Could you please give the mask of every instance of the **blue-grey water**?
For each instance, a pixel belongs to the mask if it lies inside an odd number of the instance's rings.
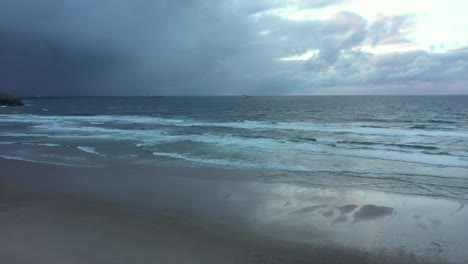
[[[468,199],[468,96],[314,96],[310,97],[172,97],[152,98],[138,97],[96,98],[26,98],[27,107],[0,107],[0,156],[10,158],[71,165],[100,166],[114,163],[149,164],[169,166],[199,166],[271,171],[263,181],[365,188],[402,193]]]

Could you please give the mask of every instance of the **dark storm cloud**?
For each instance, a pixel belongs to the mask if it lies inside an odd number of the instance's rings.
[[[7,45],[4,41],[0,44],[2,68],[7,71],[3,76],[11,76],[4,83],[26,91],[30,91],[32,85],[41,85],[37,93],[92,93],[140,94],[164,86],[169,86],[182,80],[190,80],[211,69],[217,61],[228,55],[232,56],[244,49],[249,30],[245,22],[244,15],[229,11],[229,6],[224,4],[199,1],[154,1],[145,0],[131,1],[78,1],[66,0],[16,1],[7,0],[0,3],[1,31],[2,40],[7,39]],[[194,87],[189,87],[188,93],[197,93]],[[17,67],[25,69],[18,72]]]
[[[356,13],[343,11],[326,20],[289,20],[268,11],[284,7],[285,3],[300,8],[319,8],[343,2],[338,0],[255,1],[239,0],[222,1],[194,0],[187,1],[117,0],[41,0],[1,0],[0,5],[0,89],[17,94],[90,95],[138,95],[150,93],[173,94],[259,94],[326,93],[338,87],[359,87],[360,91],[373,92],[371,87],[423,82],[443,83],[449,81],[463,82],[466,78],[468,57],[463,49],[444,54],[434,54],[422,51],[402,53],[396,56],[373,55],[360,49],[362,45],[379,45],[411,43],[406,34],[414,23],[411,15],[381,16],[371,23]],[[319,52],[307,61],[285,61],[279,59],[304,54],[311,50]]]

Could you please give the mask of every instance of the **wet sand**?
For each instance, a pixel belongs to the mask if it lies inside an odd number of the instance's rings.
[[[464,250],[467,246],[468,234],[464,224],[468,221],[463,202],[425,197],[407,196],[356,189],[346,189],[267,182],[268,175],[258,172],[227,170],[184,168],[159,168],[140,166],[129,167],[93,168],[70,167],[0,159],[0,234],[0,262],[5,263],[402,263],[467,263],[468,255]]]

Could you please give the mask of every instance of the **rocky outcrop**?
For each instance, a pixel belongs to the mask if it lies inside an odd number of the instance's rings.
[[[24,102],[20,99],[11,95],[0,93],[0,106],[24,106]]]

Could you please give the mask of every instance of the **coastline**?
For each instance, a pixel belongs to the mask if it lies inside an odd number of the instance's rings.
[[[104,262],[127,263],[161,262],[166,263],[450,263],[466,263],[467,255],[464,251],[467,232],[463,225],[468,219],[464,204],[450,199],[393,194],[367,190],[326,187],[307,187],[284,183],[270,183],[259,180],[262,175],[248,176],[259,172],[202,168],[160,168],[132,165],[101,168],[71,167],[14,160],[0,159],[1,174],[0,181],[1,198],[0,203],[1,254],[4,261],[11,263],[100,263]]]

